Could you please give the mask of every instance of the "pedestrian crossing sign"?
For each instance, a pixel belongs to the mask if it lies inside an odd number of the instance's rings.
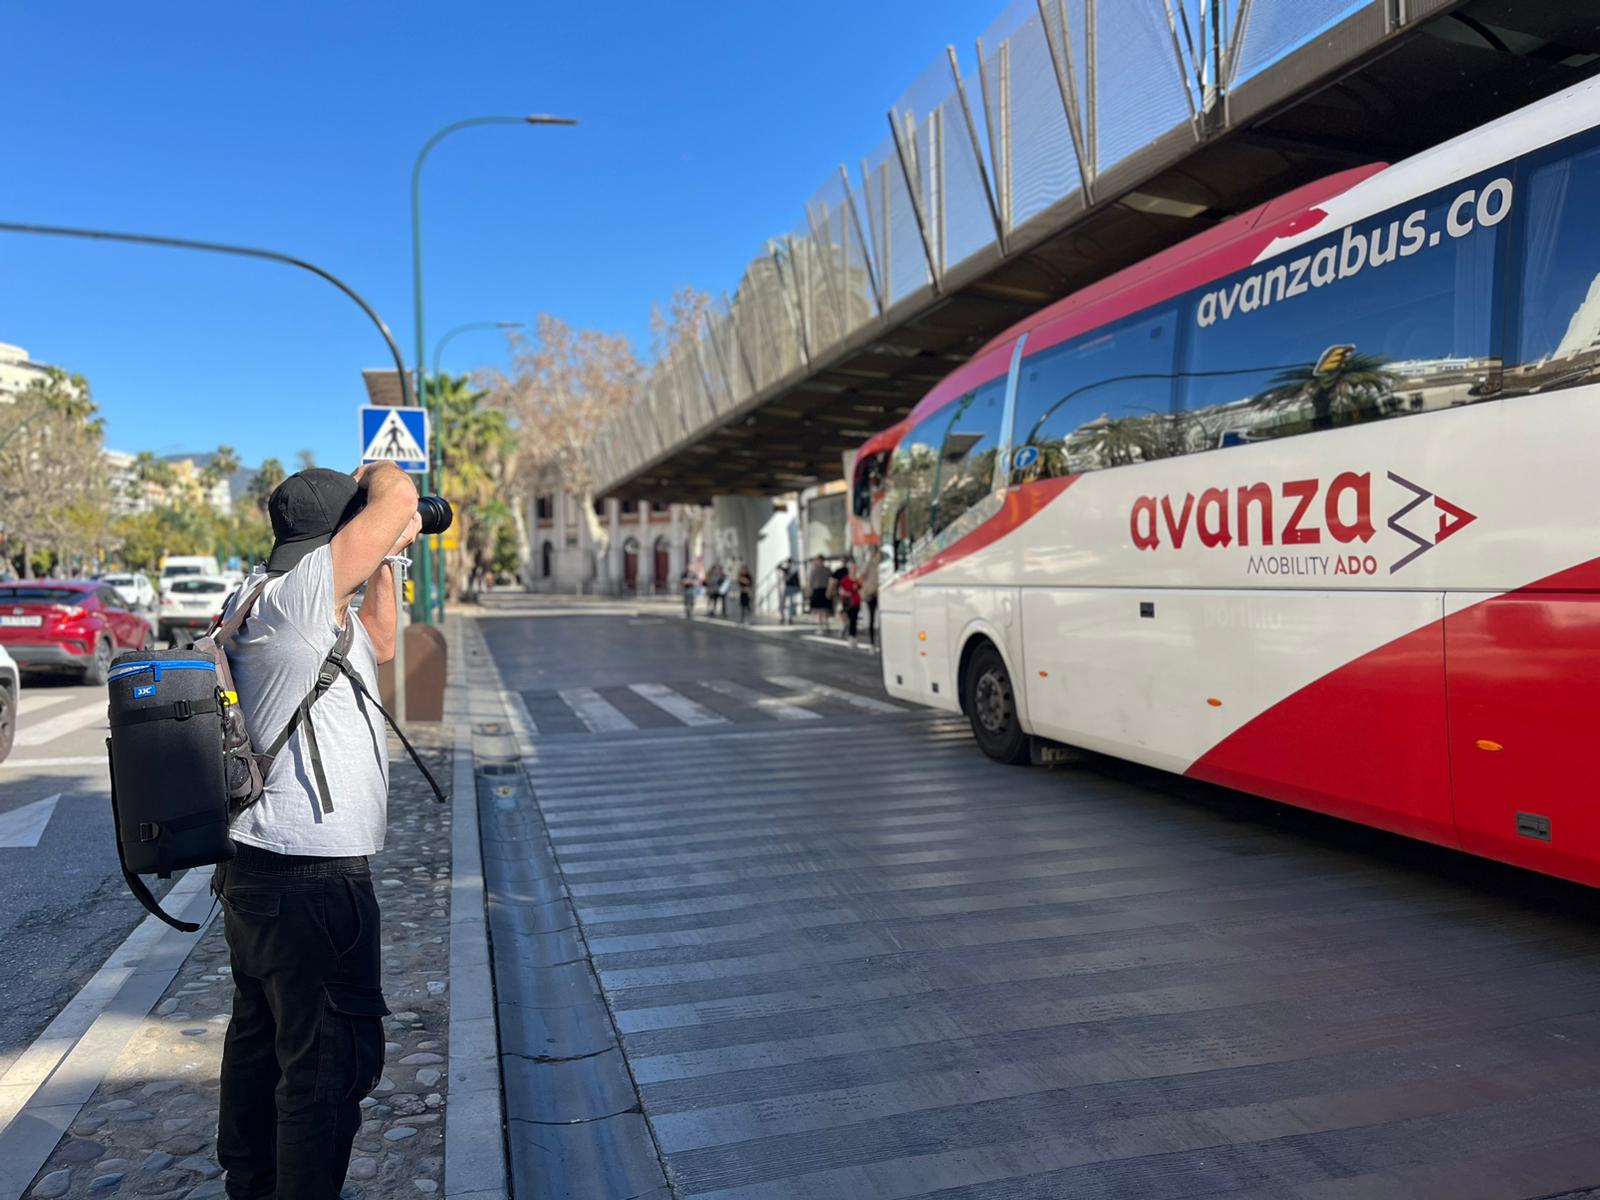
[[[426,409],[418,407],[397,407],[365,405],[360,408],[362,464],[390,460],[404,470],[414,472],[427,472],[429,426]]]

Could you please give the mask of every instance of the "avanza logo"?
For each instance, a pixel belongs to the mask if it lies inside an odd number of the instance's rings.
[[[1413,498],[1394,513],[1386,522],[1389,528],[1414,543],[1416,547],[1390,567],[1390,574],[1394,573],[1468,524],[1477,519],[1475,515],[1390,471],[1387,477],[1413,494]],[[1399,523],[1402,519],[1430,498],[1439,514],[1438,526],[1431,539],[1421,536]]]
[[[1193,539],[1201,548],[1313,546],[1330,542],[1345,546],[1366,545],[1377,533],[1372,517],[1372,473],[1346,471],[1325,484],[1319,479],[1287,480],[1274,487],[1263,482],[1232,488],[1207,488],[1198,494],[1137,497],[1130,512],[1130,532],[1134,545],[1141,550],[1158,550],[1164,545],[1180,550]],[[1387,477],[1412,495],[1387,521],[1388,527],[1416,545],[1388,569],[1392,574],[1476,518],[1471,513],[1390,471]],[[1249,556],[1247,573],[1277,575],[1376,574],[1380,566],[1374,554],[1329,554],[1297,553]],[[1418,506],[1431,499],[1442,516],[1431,541],[1401,523]]]

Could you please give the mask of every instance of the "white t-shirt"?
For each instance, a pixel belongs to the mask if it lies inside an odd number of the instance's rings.
[[[278,853],[330,857],[371,855],[383,850],[388,794],[387,735],[382,716],[342,675],[309,711],[334,811],[324,814],[302,726],[278,754],[261,800],[236,817],[230,832],[234,840]],[[269,580],[242,628],[226,648],[231,669],[254,749],[269,749],[316,682],[319,667],[341,631],[335,623],[331,548],[325,545],[310,553],[285,575]],[[372,694],[377,695],[377,662],[370,636],[352,610],[344,618],[355,627],[348,659]],[[259,567],[227,605],[228,612],[266,577]]]

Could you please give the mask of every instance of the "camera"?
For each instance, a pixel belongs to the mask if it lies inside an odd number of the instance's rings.
[[[420,533],[424,535],[440,534],[447,530],[453,522],[453,509],[447,500],[438,496],[419,496],[418,501],[418,511],[421,521]]]

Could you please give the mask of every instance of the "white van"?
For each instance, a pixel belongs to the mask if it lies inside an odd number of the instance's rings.
[[[194,576],[204,576],[215,577],[221,574],[216,556],[168,556],[162,566],[159,586],[163,595],[167,592],[172,581],[179,578]]]

